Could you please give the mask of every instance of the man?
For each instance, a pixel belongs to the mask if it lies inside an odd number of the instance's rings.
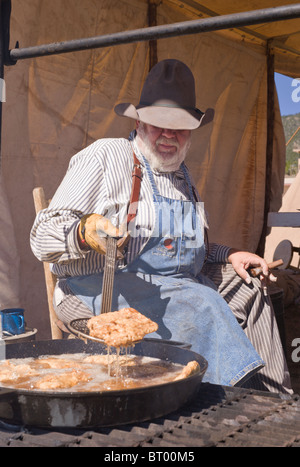
[[[128,140],[123,138],[98,140],[72,158],[67,172],[48,209],[38,214],[31,233],[31,247],[39,260],[53,263],[53,271],[58,277],[54,300],[57,317],[64,322],[100,313],[103,275],[107,235],[119,238],[113,300],[113,311],[129,305],[158,323],[158,331],[152,336],[186,342],[208,360],[208,368],[203,381],[228,385],[248,384],[253,387],[272,391],[291,392],[288,373],[272,309],[257,280],[251,280],[248,271],[250,266],[262,266],[262,280],[272,279],[265,261],[254,254],[215,244],[208,245],[205,213],[184,161],[190,146],[191,132],[200,126],[205,114],[196,108],[194,77],[189,68],[179,60],[164,60],[153,67],[144,84],[139,105],[121,104],[115,107],[116,114],[136,120],[136,128]],[[132,179],[141,179],[136,202],[131,203],[132,187]],[[203,273],[204,262],[206,271],[216,282],[231,308],[216,290],[216,285]],[[231,266],[225,269],[224,280],[220,264]],[[141,172],[132,176],[133,167]],[[235,290],[229,287],[233,279],[235,284]]]

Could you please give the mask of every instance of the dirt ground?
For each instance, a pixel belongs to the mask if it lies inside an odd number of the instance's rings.
[[[300,395],[300,305],[289,305],[291,306],[285,307],[284,314],[285,335],[286,345],[286,357],[288,366],[290,373],[292,385],[293,389],[295,393]]]

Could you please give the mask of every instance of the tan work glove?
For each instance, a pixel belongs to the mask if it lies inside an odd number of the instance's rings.
[[[130,238],[129,232],[123,232],[112,224],[108,218],[98,214],[89,214],[82,217],[79,226],[78,233],[80,241],[82,245],[86,244],[100,254],[106,254],[106,250],[107,236],[119,238],[117,245],[117,259],[123,259],[123,250]]]

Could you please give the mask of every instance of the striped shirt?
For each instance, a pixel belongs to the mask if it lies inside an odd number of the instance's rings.
[[[104,267],[104,257],[93,250],[87,251],[81,249],[78,243],[77,232],[81,217],[86,214],[95,213],[108,217],[114,225],[118,226],[126,219],[131,191],[133,162],[133,149],[141,164],[143,173],[134,234],[130,240],[124,260],[118,262],[118,268],[132,261],[141,250],[151,235],[154,227],[155,215],[152,189],[143,162],[142,156],[133,137],[130,139],[102,139],[98,140],[72,157],[67,171],[48,208],[38,213],[31,231],[30,240],[32,251],[39,260],[52,263],[52,272],[59,277],[86,275],[101,272]],[[180,169],[174,172],[166,173],[153,172],[155,182],[159,192],[163,196],[174,199],[189,200],[189,194],[188,185],[185,179],[183,171]],[[221,245],[209,244],[208,262],[226,262],[229,248]]]

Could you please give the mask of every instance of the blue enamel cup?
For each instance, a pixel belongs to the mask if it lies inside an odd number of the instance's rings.
[[[14,335],[18,335],[24,333],[25,331],[24,309],[20,308],[13,308],[9,309],[0,310],[0,314],[2,323],[2,331]]]

